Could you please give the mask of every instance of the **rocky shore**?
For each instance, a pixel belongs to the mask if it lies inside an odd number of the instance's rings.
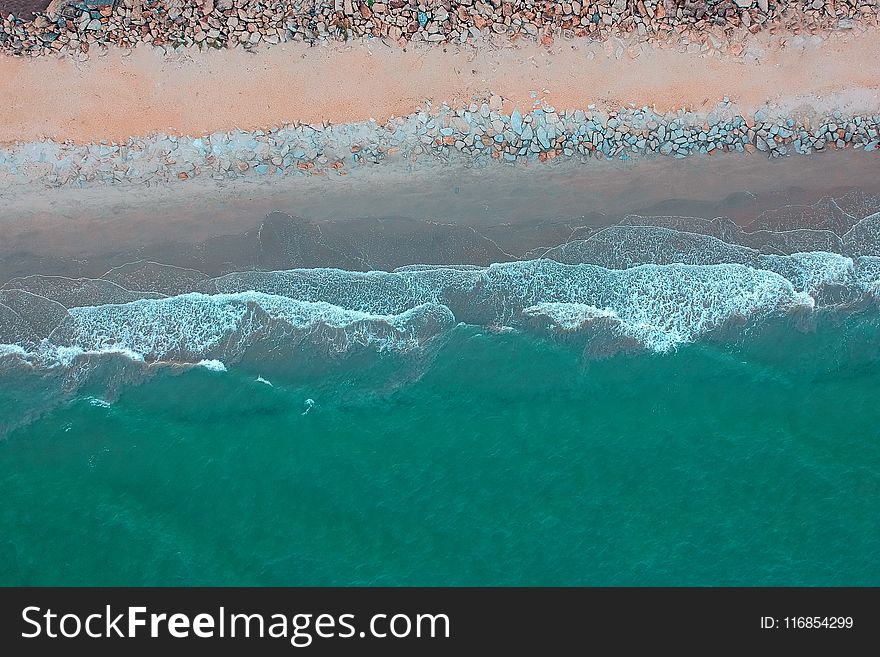
[[[339,125],[289,125],[275,130],[219,132],[198,138],[161,135],[88,145],[47,141],[18,144],[0,151],[0,184],[82,185],[92,182],[118,182],[147,183],[207,176],[219,180],[248,176],[259,177],[290,175],[343,175],[359,167],[396,162],[410,167],[417,163],[454,162],[473,167],[493,164],[524,165],[555,160],[627,159],[636,156],[660,155],[678,158],[727,152],[751,152],[773,157],[855,147],[875,152],[880,146],[880,115],[844,116],[838,111],[829,116],[789,118],[763,110],[745,118],[726,100],[707,116],[683,111],[663,115],[646,108],[625,108],[609,114],[593,109],[559,112],[547,105],[537,106],[530,112],[502,113],[503,98],[494,96],[461,108],[430,108],[380,124],[373,122]]]
[[[375,37],[404,46],[411,41],[438,44],[463,44],[476,41],[532,39],[549,46],[556,38],[586,37],[601,41],[613,36],[630,36],[646,42],[671,42],[691,53],[722,53],[738,56],[744,51],[743,40],[751,33],[786,30],[795,35],[814,36],[830,30],[880,25],[880,0],[585,0],[566,2],[543,0],[298,0],[286,3],[275,0],[114,0],[106,3],[98,1],[53,0],[45,12],[26,19],[8,15],[0,22],[0,53],[35,56],[64,52],[85,60],[92,49],[115,46],[125,49],[148,44],[168,50],[191,47],[204,48],[254,47],[288,41],[323,42]]]

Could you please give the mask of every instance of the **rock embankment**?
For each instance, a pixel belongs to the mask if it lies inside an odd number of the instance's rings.
[[[222,180],[245,176],[342,175],[355,168],[383,163],[450,162],[478,166],[500,163],[516,166],[552,160],[580,161],[658,155],[682,158],[690,155],[747,152],[774,157],[854,147],[876,152],[880,146],[880,115],[844,116],[839,110],[828,116],[796,119],[770,115],[767,109],[745,118],[726,102],[704,117],[687,111],[659,114],[647,108],[627,108],[608,114],[591,109],[561,112],[545,105],[526,112],[502,113],[502,98],[496,96],[456,109],[444,106],[433,112],[431,108],[381,124],[370,122],[340,125],[289,125],[276,130],[219,132],[198,138],[161,135],[88,145],[47,141],[21,144],[0,151],[0,184],[80,185],[92,182],[146,182],[185,179],[202,176]]]
[[[71,0],[53,0],[46,12],[32,17],[5,16],[0,24],[0,51],[17,55],[72,53],[84,60],[94,46],[130,48],[143,44],[169,49],[242,47],[247,49],[287,41],[316,42],[376,37],[404,46],[410,42],[456,44],[493,39],[533,39],[549,46],[554,39],[583,37],[604,40],[612,36],[635,36],[647,42],[672,41],[695,53],[721,52],[737,56],[743,52],[742,38],[762,30],[787,30],[795,34],[816,35],[828,30],[880,24],[880,0],[575,0],[569,3],[544,0],[303,0],[288,2],[273,0],[115,0],[111,3],[64,4]]]

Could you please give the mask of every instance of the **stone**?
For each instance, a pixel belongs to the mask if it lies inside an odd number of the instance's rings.
[[[467,120],[462,117],[454,117],[452,120],[452,124],[454,128],[458,133],[463,134],[469,134],[471,130],[471,127]]]
[[[510,125],[513,132],[520,136],[523,132],[523,126],[522,115],[518,110],[514,110],[511,115]]]
[[[539,126],[536,131],[536,135],[539,142],[543,148],[548,149],[550,148],[549,136],[546,129],[542,126]]]

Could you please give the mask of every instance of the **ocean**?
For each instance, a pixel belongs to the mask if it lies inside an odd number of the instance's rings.
[[[876,395],[880,387],[880,316],[872,312],[801,333],[782,323],[757,331],[740,344],[692,344],[667,354],[621,355],[585,363],[579,350],[530,336],[458,326],[418,380],[387,391],[388,370],[288,383],[261,382],[255,370],[162,372],[107,404],[87,394],[18,431],[0,445],[4,503],[0,512],[0,580],[6,584],[168,585],[877,585],[880,581],[876,552],[880,535],[880,429]]]
[[[32,275],[10,279],[0,291],[0,487],[0,584],[42,585],[879,585],[880,475],[880,199],[860,195],[761,214],[751,225],[667,215],[631,217],[508,261],[413,264],[363,271],[338,267],[294,267],[209,274],[179,265],[133,262],[97,278]],[[304,257],[301,224],[274,218],[274,249]],[[320,244],[327,262],[343,247]]]

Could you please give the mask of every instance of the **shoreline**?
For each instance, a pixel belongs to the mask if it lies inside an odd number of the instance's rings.
[[[241,178],[222,181],[204,178],[137,188],[123,185],[97,185],[44,190],[34,187],[0,195],[0,224],[5,238],[0,246],[0,280],[33,273],[96,277],[112,267],[143,258],[188,267],[210,250],[213,271],[249,266],[247,244],[269,214],[277,211],[325,229],[383,244],[384,261],[429,259],[439,243],[458,252],[477,238],[499,253],[526,252],[561,243],[586,226],[587,231],[614,223],[629,214],[690,216],[710,219],[724,215],[744,227],[762,213],[784,206],[811,205],[825,197],[841,197],[855,189],[880,198],[880,158],[850,149],[817,157],[764,159],[734,153],[724,157],[652,158],[584,164],[556,161],[541,166],[473,168],[437,164],[411,172],[396,166],[366,168],[346,177]],[[312,244],[309,229],[290,243]]]

